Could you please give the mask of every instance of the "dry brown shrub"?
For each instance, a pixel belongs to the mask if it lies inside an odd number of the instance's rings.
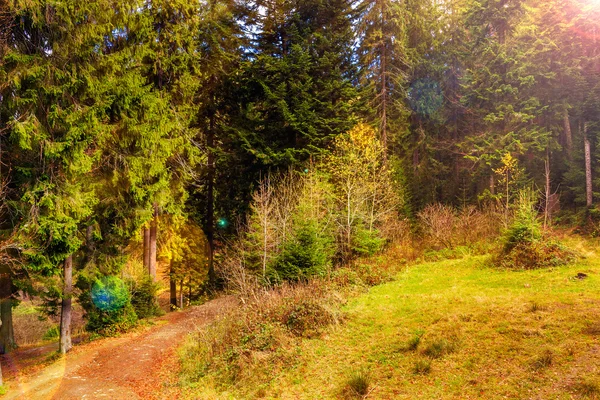
[[[236,295],[244,304],[254,300],[255,302],[264,291],[264,289],[260,284],[257,275],[248,269],[244,246],[242,240],[238,240],[233,243],[225,250],[223,259],[218,264],[218,268],[217,273],[224,282],[226,291],[231,294]]]
[[[425,207],[418,215],[419,220],[423,228],[425,238],[435,247],[444,248],[451,248],[455,245],[453,236],[457,220],[454,208],[440,203],[435,203]]]
[[[488,208],[480,209],[474,206],[467,206],[460,209],[456,209],[451,206],[437,203],[426,206],[418,215],[418,217],[423,229],[424,238],[430,246],[437,249],[444,248],[453,248],[457,246],[468,246],[485,241],[492,240],[500,234],[502,223],[502,216],[492,208]]]
[[[22,315],[14,315],[13,318],[14,331],[15,341],[18,346],[26,346],[36,344],[42,341],[43,338],[47,331],[55,325],[53,322],[46,318],[41,321],[37,314],[24,314]]]
[[[410,224],[408,220],[402,217],[396,212],[386,215],[382,222],[378,223],[377,227],[380,232],[382,237],[386,239],[391,243],[407,243],[411,237]]]

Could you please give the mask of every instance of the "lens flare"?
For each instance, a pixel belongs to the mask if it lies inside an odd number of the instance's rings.
[[[106,276],[95,281],[92,287],[91,297],[94,304],[99,310],[107,312],[115,311],[124,307],[129,300],[129,292],[123,281],[119,278],[115,276]]]

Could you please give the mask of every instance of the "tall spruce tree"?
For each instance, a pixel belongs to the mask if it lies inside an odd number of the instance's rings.
[[[3,72],[6,78],[2,94],[2,112],[12,148],[16,153],[12,166],[12,183],[18,187],[21,198],[20,208],[24,219],[20,225],[30,272],[45,276],[62,275],[61,306],[60,352],[65,353],[71,348],[70,329],[72,286],[72,259],[83,243],[80,233],[81,224],[90,216],[97,201],[93,188],[87,177],[96,158],[97,138],[101,130],[95,94],[96,75],[94,63],[99,54],[96,45],[110,28],[101,10],[108,6],[104,1],[87,2],[71,8],[55,2],[38,1],[25,4],[15,4],[11,10],[16,20],[3,59]]]
[[[352,8],[346,0],[321,0],[291,1],[257,1],[261,11],[256,28],[255,55],[248,61],[243,83],[244,93],[240,107],[244,119],[238,129],[242,146],[252,153],[262,169],[285,167],[303,162],[312,155],[323,152],[335,136],[346,131],[355,124],[358,101],[358,93],[355,86],[357,71],[353,59]]]
[[[360,72],[361,82],[369,99],[368,110],[372,110],[370,117],[378,127],[382,144],[385,150],[383,157],[387,157],[390,142],[397,141],[398,133],[406,130],[408,113],[406,105],[407,79],[410,64],[407,47],[407,11],[403,2],[389,0],[363,1],[358,8],[357,35],[361,45],[357,48],[360,65]],[[389,140],[389,135],[396,136],[395,140]]]
[[[466,143],[472,149],[470,157],[477,162],[482,171],[489,170],[489,176],[493,176],[493,169],[498,167],[500,161],[506,153],[543,160],[552,139],[552,132],[543,124],[539,123],[543,118],[547,108],[536,85],[536,79],[544,80],[544,71],[533,64],[535,59],[530,52],[534,48],[524,45],[523,36],[529,36],[523,1],[513,0],[491,0],[475,4],[470,10],[467,21],[475,39],[472,46],[473,57],[469,62],[464,81],[466,91],[463,102],[478,118],[474,121],[473,134]],[[484,131],[483,135],[475,134]]]
[[[208,285],[212,290],[216,284],[216,277],[214,265],[217,214],[228,208],[227,203],[235,199],[235,195],[230,194],[237,187],[231,183],[241,178],[235,174],[240,166],[234,155],[237,149],[231,147],[230,135],[231,117],[238,100],[231,96],[231,87],[235,85],[235,76],[239,70],[244,54],[244,48],[249,45],[247,36],[244,31],[244,24],[253,16],[249,7],[234,0],[220,1],[209,0],[204,3],[200,11],[198,28],[194,35],[196,51],[199,55],[198,66],[200,70],[198,89],[195,94],[194,100],[197,106],[193,123],[199,134],[199,146],[206,155],[206,161],[199,169],[199,174],[195,182],[195,196],[191,206],[198,209],[207,240],[208,266]],[[217,204],[226,205],[219,208]]]
[[[122,4],[124,12],[115,13],[114,22],[116,28],[104,38],[102,63],[97,67],[103,78],[101,85],[104,109],[103,116],[107,127],[101,141],[102,161],[97,172],[102,188],[100,215],[100,225],[105,253],[118,257],[129,241],[143,226],[150,227],[145,244],[145,258],[149,274],[156,279],[157,235],[158,212],[181,213],[187,197],[185,186],[198,153],[192,144],[193,133],[190,124],[193,107],[192,96],[197,86],[196,80],[197,58],[192,47],[196,18],[194,13],[195,9],[186,2],[139,1],[139,4]]]

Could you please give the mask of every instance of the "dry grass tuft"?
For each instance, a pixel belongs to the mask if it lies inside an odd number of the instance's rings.
[[[346,399],[363,399],[368,395],[371,384],[371,378],[370,374],[366,371],[361,369],[362,370],[356,370],[351,372],[344,385],[342,391],[342,397]]]
[[[413,373],[417,375],[426,375],[430,373],[431,371],[431,360],[427,359],[420,359],[416,361],[415,362],[413,369]]]
[[[575,384],[570,389],[584,398],[591,399],[600,399],[600,385],[595,381],[587,379]]]
[[[593,336],[597,336],[600,335],[600,323],[595,323],[591,324],[582,330],[582,333]]]
[[[535,370],[541,370],[549,367],[553,365],[554,360],[554,356],[553,352],[549,350],[545,350],[543,353],[535,357],[532,361],[532,368]]]
[[[452,353],[456,351],[458,344],[458,340],[455,338],[448,339],[442,338],[436,340],[432,342],[423,350],[423,354],[432,359],[437,359]]]

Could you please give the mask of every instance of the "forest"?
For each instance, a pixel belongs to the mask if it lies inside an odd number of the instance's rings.
[[[600,229],[600,0],[127,0],[0,0],[0,353],[7,354],[18,348],[19,319],[13,315],[29,304],[37,318],[46,321],[44,337],[57,341],[60,355],[72,350],[74,337],[101,338],[124,334],[165,313],[204,303],[225,293],[236,296],[241,305],[230,317],[244,323],[212,327],[212,349],[188,343],[182,358],[201,360],[192,365],[182,360],[182,382],[196,381],[213,373],[226,376],[223,388],[250,374],[244,352],[274,352],[289,336],[303,340],[321,336],[326,326],[342,321],[332,288],[355,299],[357,282],[369,288],[384,284],[410,265],[486,255],[486,268],[526,271],[588,265],[582,280],[592,274],[594,241]],[[361,371],[339,396],[366,398],[374,388]],[[257,393],[241,389],[234,398],[294,397],[262,388]],[[587,385],[590,396],[600,396],[600,383]],[[432,366],[417,359],[417,376]],[[424,333],[416,329],[412,340],[416,350]],[[437,350],[450,354],[450,339]],[[396,398],[379,392],[378,398]]]

